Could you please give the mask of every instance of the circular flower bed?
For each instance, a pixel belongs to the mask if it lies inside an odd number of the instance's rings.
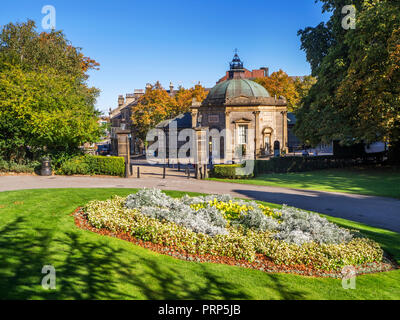
[[[251,265],[263,270],[277,270],[272,266],[280,266],[284,269],[296,268],[313,270],[320,274],[338,273],[345,266],[373,266],[382,265],[383,251],[377,243],[355,232],[339,227],[316,214],[285,206],[280,211],[252,202],[232,199],[229,195],[220,196],[186,197],[178,199],[172,198],[156,189],[143,189],[125,198],[115,197],[106,201],[92,201],[85,206],[82,211],[84,218],[91,227],[117,234],[122,233],[143,243],[148,243],[167,251],[180,258],[184,255],[188,260],[201,261],[214,261],[213,257],[238,262],[237,265]]]

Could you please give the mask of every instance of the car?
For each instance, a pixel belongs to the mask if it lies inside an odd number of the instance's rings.
[[[97,152],[100,155],[105,156],[110,154],[110,145],[98,145]]]

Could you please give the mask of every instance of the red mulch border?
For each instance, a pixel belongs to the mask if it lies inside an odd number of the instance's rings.
[[[114,232],[104,228],[98,229],[92,226],[86,218],[81,207],[78,207],[70,216],[74,216],[75,224],[78,228],[96,233],[102,235],[116,238],[130,242],[142,247],[161,254],[170,256],[177,259],[201,263],[208,263],[223,264],[259,270],[268,273],[278,273],[295,274],[310,277],[337,278],[343,279],[341,271],[329,271],[318,270],[310,266],[302,265],[289,266],[283,265],[277,265],[264,255],[258,253],[254,262],[250,262],[245,260],[238,260],[229,257],[206,255],[198,255],[190,254],[180,249],[168,247],[146,241],[140,240],[133,236],[123,231]],[[380,263],[371,263],[364,265],[354,267],[357,276],[360,275],[385,272],[395,270],[399,268],[394,261],[384,258],[384,262]]]

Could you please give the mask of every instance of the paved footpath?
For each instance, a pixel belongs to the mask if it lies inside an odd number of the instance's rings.
[[[284,204],[329,215],[359,222],[369,225],[394,231],[400,233],[400,200],[388,198],[339,193],[332,193],[308,190],[300,190],[283,188],[208,181],[201,181],[179,177],[169,177],[165,180],[158,178],[124,179],[120,178],[96,177],[73,177],[55,176],[51,177],[29,176],[0,176],[0,191],[6,191],[28,189],[61,188],[132,188],[155,187],[165,190],[173,190],[217,194],[230,194],[235,197],[247,198],[280,204]]]

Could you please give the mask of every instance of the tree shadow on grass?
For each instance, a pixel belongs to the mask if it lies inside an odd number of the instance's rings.
[[[243,288],[238,287],[233,284],[228,282],[220,275],[206,267],[204,264],[189,262],[187,264],[193,264],[197,271],[198,281],[192,278],[182,269],[180,264],[169,264],[167,269],[165,265],[154,259],[146,259],[140,259],[140,263],[144,264],[147,270],[143,277],[139,276],[130,279],[133,286],[141,288],[141,292],[147,299],[154,300],[210,300],[223,299],[240,300],[251,299],[251,296],[247,294]],[[150,278],[154,285],[149,286]]]
[[[118,250],[106,247],[100,247],[96,244],[81,240],[77,235],[72,233],[61,239],[56,239],[52,230],[44,228],[29,228],[24,218],[20,217],[0,228],[0,299],[103,299],[119,297],[130,298],[126,292],[120,292],[112,281],[108,281],[107,276],[113,268],[119,265]],[[56,290],[45,290],[41,284],[43,278],[42,269],[44,265],[53,265],[56,270]],[[60,248],[57,244],[64,245],[65,250]]]
[[[41,272],[43,265],[49,264],[44,261],[48,261],[48,255],[45,249],[49,242],[50,237],[47,231],[38,229],[34,231],[37,233],[34,237],[27,237],[23,232],[24,218],[19,217],[1,228],[0,233],[0,299],[28,299],[36,294],[36,290],[40,284]]]
[[[137,251],[127,250],[125,246],[117,247],[109,244],[109,239],[99,236],[94,242],[81,231],[64,233],[44,228],[32,228],[24,217],[18,217],[0,228],[0,299],[118,299],[150,299],[157,300],[168,299],[172,300],[183,299],[253,299],[251,288],[241,287],[234,281],[230,281],[229,276],[205,264],[172,261],[170,257],[163,256],[137,248]],[[276,290],[284,299],[299,299],[303,296],[301,292],[290,290],[287,283],[281,283],[279,277],[272,275],[266,275],[265,282],[266,290]],[[41,272],[44,265],[53,265],[56,270],[56,290],[46,290],[42,288],[41,281],[44,276]]]

